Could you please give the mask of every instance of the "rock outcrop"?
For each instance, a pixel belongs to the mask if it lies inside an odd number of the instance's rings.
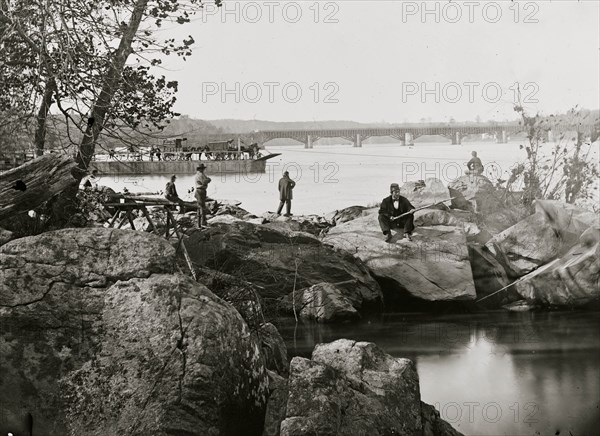
[[[146,279],[136,279],[117,283],[108,289],[102,316],[102,333],[97,356],[69,375],[64,383],[68,405],[68,426],[71,434],[95,436],[106,434],[170,435],[174,434],[215,435],[243,435],[256,432],[262,423],[268,385],[263,357],[247,326],[238,313],[204,287],[184,275],[153,275]]]
[[[487,242],[486,246],[506,268],[510,275],[520,277],[549,262],[562,255],[573,246],[584,231],[590,227],[599,225],[598,215],[562,202],[537,200],[535,213],[529,216],[495,236]]]
[[[186,241],[186,247],[193,261],[199,265],[229,274],[241,280],[255,284],[261,296],[269,301],[285,297],[293,290],[295,280],[297,290],[309,287],[322,282],[339,283],[338,288],[357,310],[365,304],[381,302],[382,296],[379,285],[370,275],[364,264],[351,256],[340,253],[323,244],[321,240],[310,234],[243,222],[235,222],[229,225],[216,224],[206,231],[192,233]]]
[[[485,177],[480,175],[464,175],[454,180],[447,186],[451,197],[458,197],[452,200],[452,207],[459,209],[468,210],[483,214],[491,213],[499,210],[502,206],[500,199],[491,181]]]
[[[427,179],[415,182],[407,182],[402,185],[400,189],[401,195],[405,197],[417,208],[429,205],[438,202],[449,199],[450,197],[448,188],[439,179],[433,178],[427,178]],[[446,209],[447,207],[441,204],[440,203],[439,208]]]
[[[487,242],[486,247],[498,260],[512,277],[521,277],[553,259],[557,256],[563,244],[561,237],[547,221],[543,214],[535,213],[500,233]]]
[[[197,428],[186,433],[202,435],[218,430],[245,435],[252,426],[260,428],[261,422],[246,421],[244,429],[230,428],[243,411],[261,410],[266,392],[266,373],[259,347],[238,313],[203,286],[182,275],[176,274],[175,251],[164,239],[140,232],[95,228],[62,230],[14,240],[0,247],[0,387],[4,395],[1,405],[0,433],[28,434],[31,422],[38,436],[62,434],[77,434],[166,434],[167,429]]]
[[[525,276],[515,284],[517,292],[530,303],[547,306],[549,305],[574,307],[581,306],[600,300],[600,243],[596,242],[591,244],[581,243],[577,244],[561,257],[546,264]]]
[[[398,239],[402,234],[395,235],[390,244],[385,242],[378,224],[376,215],[356,219],[332,228],[324,238],[325,243],[360,258],[378,278],[391,281],[398,288],[407,292],[412,296],[423,300],[434,301],[473,300],[476,296],[464,231],[458,227],[441,225],[417,227],[413,235],[413,242]]]
[[[374,344],[341,339],[331,343],[316,345],[311,360],[299,357],[292,358],[290,376],[286,384],[279,380],[277,395],[270,399],[268,407],[271,412],[264,435],[298,436],[303,435],[342,435],[346,436],[365,435],[402,435],[419,436],[423,435],[454,436],[460,435],[440,419],[431,406],[421,403],[418,376],[414,365],[409,359],[395,358],[385,353]],[[283,417],[278,428],[276,418]]]

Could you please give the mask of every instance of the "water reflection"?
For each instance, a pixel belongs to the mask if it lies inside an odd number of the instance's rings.
[[[600,431],[600,312],[513,313],[492,312],[490,313],[464,315],[386,314],[366,319],[358,324],[347,325],[295,324],[293,319],[279,320],[278,326],[286,341],[290,355],[309,356],[316,343],[332,341],[341,337],[375,342],[391,355],[411,358],[416,362],[421,381],[421,392],[423,400],[436,406],[443,417],[463,433],[470,435],[597,435]]]

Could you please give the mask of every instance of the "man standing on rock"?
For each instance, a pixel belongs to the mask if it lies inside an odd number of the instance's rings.
[[[198,207],[198,228],[202,228],[202,226],[207,226],[207,222],[206,217],[207,213],[206,204],[207,194],[207,190],[208,184],[212,181],[209,177],[204,174],[205,165],[201,163],[197,168],[197,171],[195,177],[195,197],[197,201]]]
[[[293,197],[292,191],[295,186],[295,182],[289,178],[289,171],[285,171],[282,178],[280,179],[278,188],[280,193],[280,203],[277,211],[277,215],[280,215],[284,204],[286,205],[286,213],[284,216],[288,217],[291,216],[291,201]]]
[[[398,184],[392,183],[390,187],[391,195],[383,199],[380,206],[378,218],[381,229],[384,235],[386,235],[385,241],[389,243],[392,239],[391,229],[395,228],[399,228],[403,229],[404,237],[412,242],[411,234],[414,229],[414,217],[413,213],[415,209],[408,199],[400,195],[400,189]],[[398,218],[401,214],[411,212],[404,217]]]

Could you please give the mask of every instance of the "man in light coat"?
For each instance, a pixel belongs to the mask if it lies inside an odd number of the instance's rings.
[[[206,206],[207,192],[207,188],[211,180],[204,172],[206,166],[202,163],[197,167],[197,171],[195,177],[195,197],[197,201],[198,207],[198,228],[202,228],[202,226],[208,226],[206,216],[208,213]]]

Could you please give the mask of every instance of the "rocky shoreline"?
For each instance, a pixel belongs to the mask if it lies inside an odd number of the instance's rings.
[[[92,227],[63,229],[15,239],[11,231],[0,231],[0,355],[0,391],[12,393],[3,400],[0,433],[26,434],[34,427],[36,435],[68,434],[87,435],[137,434],[142,435],[360,435],[364,434],[459,435],[432,407],[420,401],[418,376],[412,361],[388,356],[374,344],[346,339],[316,346],[310,359],[295,357],[289,362],[283,338],[269,320],[269,314],[281,313],[322,322],[353,322],[366,310],[380,311],[392,303],[406,309],[456,303],[475,311],[502,307],[511,310],[598,305],[599,296],[600,255],[598,215],[560,202],[538,201],[534,213],[508,205],[485,177],[465,175],[447,187],[434,178],[402,186],[403,193],[417,207],[455,196],[450,207],[442,205],[416,212],[414,241],[395,239],[385,244],[377,223],[377,208],[354,206],[328,215],[285,218],[266,214],[260,217],[249,214],[235,203],[213,202],[209,230],[193,229],[195,211],[177,216],[197,282],[193,278],[178,241],[169,241],[149,232]],[[150,211],[160,231],[161,209]],[[138,217],[135,228],[144,229],[146,221]]]

